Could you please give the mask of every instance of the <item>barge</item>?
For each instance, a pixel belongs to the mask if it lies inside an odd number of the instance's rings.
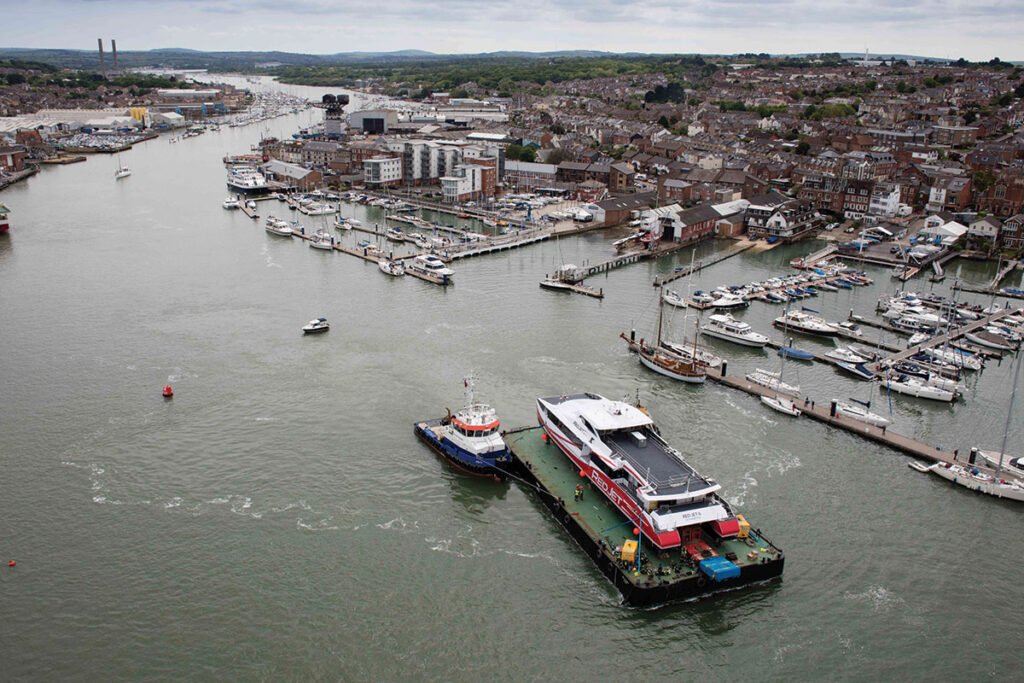
[[[504,434],[511,453],[514,473],[538,491],[540,499],[622,596],[624,603],[633,606],[651,606],[691,599],[781,577],[784,565],[784,553],[759,530],[751,527],[741,515],[734,515],[726,502],[715,495],[707,501],[704,512],[692,518],[688,506],[665,512],[679,519],[687,517],[676,530],[667,533],[649,532],[651,515],[642,511],[626,514],[601,487],[607,484],[597,475],[600,466],[582,466],[566,455],[543,428],[528,428]]]

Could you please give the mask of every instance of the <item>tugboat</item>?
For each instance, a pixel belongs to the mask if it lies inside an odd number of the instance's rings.
[[[464,379],[466,406],[452,417],[450,410],[444,418],[417,422],[413,427],[416,435],[442,457],[455,467],[473,475],[493,478],[500,481],[505,479],[507,466],[510,462],[510,453],[499,431],[500,424],[493,407],[474,401],[473,390],[475,378],[470,376]]]

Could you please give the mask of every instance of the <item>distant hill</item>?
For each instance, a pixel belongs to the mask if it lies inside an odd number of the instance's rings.
[[[185,48],[170,47],[141,51],[118,51],[118,63],[121,68],[163,67],[167,68],[251,71],[258,69],[258,65],[271,63],[289,66],[317,66],[421,61],[421,62],[513,59],[517,60],[566,58],[655,57],[673,56],[633,52],[623,53],[589,50],[571,50],[540,52],[516,51],[500,51],[471,54],[439,54],[422,50],[410,49],[380,52],[360,51],[321,55],[275,51],[203,51]],[[61,68],[84,69],[99,69],[99,55],[97,50],[78,50],[31,48],[0,48],[0,59],[14,59],[47,63]],[[946,62],[950,59],[898,54],[879,53],[878,57]],[[804,57],[818,53],[801,53],[788,55],[771,55],[775,57]],[[108,69],[113,59],[106,44],[105,57]],[[838,53],[844,58],[858,58],[862,53]],[[704,55],[741,58],[748,55]]]

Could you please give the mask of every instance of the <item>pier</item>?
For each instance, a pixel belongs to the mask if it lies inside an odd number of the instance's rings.
[[[724,252],[696,262],[690,266],[683,267],[668,275],[656,277],[653,284],[656,288],[671,282],[726,260],[743,252],[755,246],[753,242],[740,245]]]
[[[945,450],[938,446],[931,446],[884,428],[878,427],[841,415],[831,415],[831,401],[825,400],[805,405],[795,401],[804,416],[882,444],[917,458],[951,464],[956,462],[957,451]],[[726,366],[724,362],[720,372],[709,372],[706,378],[719,384],[743,391],[753,396],[759,397],[763,396],[774,397],[777,392],[772,389],[750,382],[744,378],[726,374]]]
[[[936,335],[927,341],[890,356],[887,360],[894,363],[907,358],[927,348],[931,348],[958,341],[962,337],[967,334],[1017,312],[1012,309],[1006,309],[984,316],[970,324],[945,333],[940,335]],[[990,351],[971,347],[971,353],[981,353],[987,355],[999,355],[998,352]]]
[[[251,219],[258,219],[258,215],[255,208],[249,206],[249,199],[243,199],[239,203],[239,209]]]
[[[791,260],[790,265],[795,268],[802,269],[814,268],[820,262],[829,258],[833,254],[838,251],[838,247],[835,243],[831,243],[824,248],[805,257]]]
[[[999,270],[989,285],[989,289],[993,291],[997,290],[1001,281],[1012,271],[1021,266],[1021,264],[1014,260],[1011,260],[1004,264]]]

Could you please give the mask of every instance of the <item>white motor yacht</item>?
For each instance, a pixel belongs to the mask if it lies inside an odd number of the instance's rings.
[[[266,231],[274,235],[291,237],[296,233],[288,223],[272,216],[267,219],[265,227]]]
[[[222,205],[224,209],[239,209],[241,205],[238,199],[234,197],[228,197],[223,201]]]
[[[854,364],[868,363],[869,359],[858,354],[848,347],[839,347],[824,354],[826,358],[839,362],[844,362]]]
[[[788,330],[821,336],[837,336],[837,331],[836,327],[817,316],[801,311],[793,310],[775,319],[773,325]]]
[[[717,309],[726,309],[741,308],[749,306],[749,302],[741,297],[731,293],[723,293],[712,302],[712,306]]]
[[[401,276],[405,275],[405,264],[401,261],[381,258],[378,262],[379,269],[386,274],[393,276]]]
[[[768,337],[754,331],[749,324],[737,320],[729,313],[710,315],[707,323],[700,327],[702,334],[749,347],[763,348],[769,341]]]
[[[431,254],[424,254],[416,257],[406,268],[407,272],[413,273],[430,280],[442,284],[447,284],[451,282],[454,275],[454,271],[446,266],[442,260],[436,256]]]

